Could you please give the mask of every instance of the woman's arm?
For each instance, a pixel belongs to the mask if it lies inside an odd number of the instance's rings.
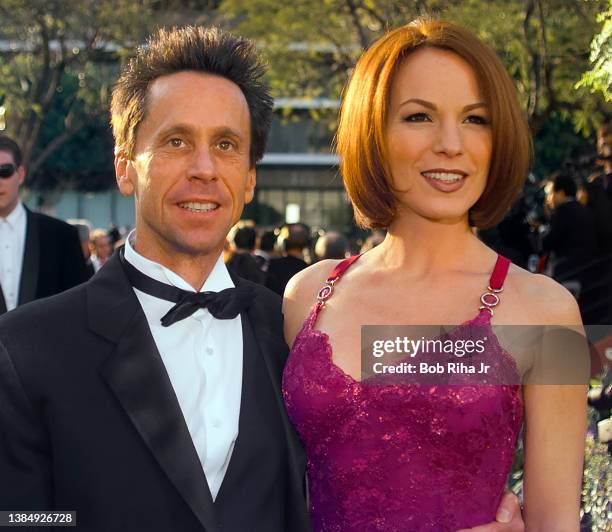
[[[584,448],[586,433],[586,400],[587,386],[580,384],[547,384],[536,383],[525,385],[523,389],[525,419],[524,514],[526,532],[553,532],[578,531]],[[536,325],[582,326],[577,304],[571,295],[559,285],[546,282],[539,297],[541,312]]]
[[[556,532],[557,531],[579,531],[579,513],[584,447],[586,432],[586,387],[582,385],[527,385],[524,390],[525,412],[524,516],[527,532],[536,531]]]

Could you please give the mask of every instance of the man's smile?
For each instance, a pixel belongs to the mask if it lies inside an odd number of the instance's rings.
[[[188,202],[182,202],[177,205],[181,208],[193,212],[210,212],[216,210],[219,206],[219,204],[214,202],[198,202],[190,201]]]

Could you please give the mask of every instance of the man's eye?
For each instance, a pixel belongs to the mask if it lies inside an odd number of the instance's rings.
[[[404,121],[409,122],[422,122],[429,121],[429,116],[425,113],[416,113],[408,115],[404,119]]]
[[[488,125],[490,122],[488,118],[484,116],[478,115],[471,115],[466,118],[466,121],[470,123],[484,125]]]
[[[232,149],[233,147],[233,143],[229,141],[225,140],[224,141],[220,141],[218,144],[219,149],[220,149],[223,151],[228,151]]]
[[[168,141],[168,142],[172,147],[177,148],[183,147],[185,143],[184,142],[182,139],[178,138],[173,138]]]
[[[183,146],[184,145],[184,141],[182,139],[178,138],[171,138],[169,142],[172,147],[179,148]]]

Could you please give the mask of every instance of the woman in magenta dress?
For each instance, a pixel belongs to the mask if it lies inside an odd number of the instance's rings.
[[[448,531],[473,527],[494,521],[510,468],[520,427],[525,426],[524,518],[527,531],[578,531],[586,395],[584,386],[518,385],[523,368],[497,343],[485,353],[502,370],[516,373],[517,383],[492,386],[375,385],[361,376],[361,325],[414,324],[464,324],[455,333],[461,336],[468,326],[555,324],[580,327],[580,316],[574,298],[552,279],[528,273],[498,256],[475,237],[471,227],[489,227],[499,222],[518,194],[530,162],[530,136],[511,81],[497,55],[466,30],[445,22],[419,20],[389,33],[373,45],[359,60],[344,97],[337,140],[342,174],[360,226],[389,229],[383,244],[352,260],[319,262],[295,276],[286,289],[284,306],[287,341],[292,347],[283,378],[283,392],[288,411],[307,453],[311,518],[314,531]]]

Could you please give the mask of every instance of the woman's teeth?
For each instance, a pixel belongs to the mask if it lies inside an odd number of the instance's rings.
[[[189,210],[193,212],[208,212],[213,210],[217,208],[219,204],[213,203],[205,203],[187,202],[179,204],[180,207],[184,209]]]
[[[455,182],[461,180],[464,176],[460,174],[451,173],[433,172],[423,172],[422,175],[428,178],[437,180],[445,182]]]

